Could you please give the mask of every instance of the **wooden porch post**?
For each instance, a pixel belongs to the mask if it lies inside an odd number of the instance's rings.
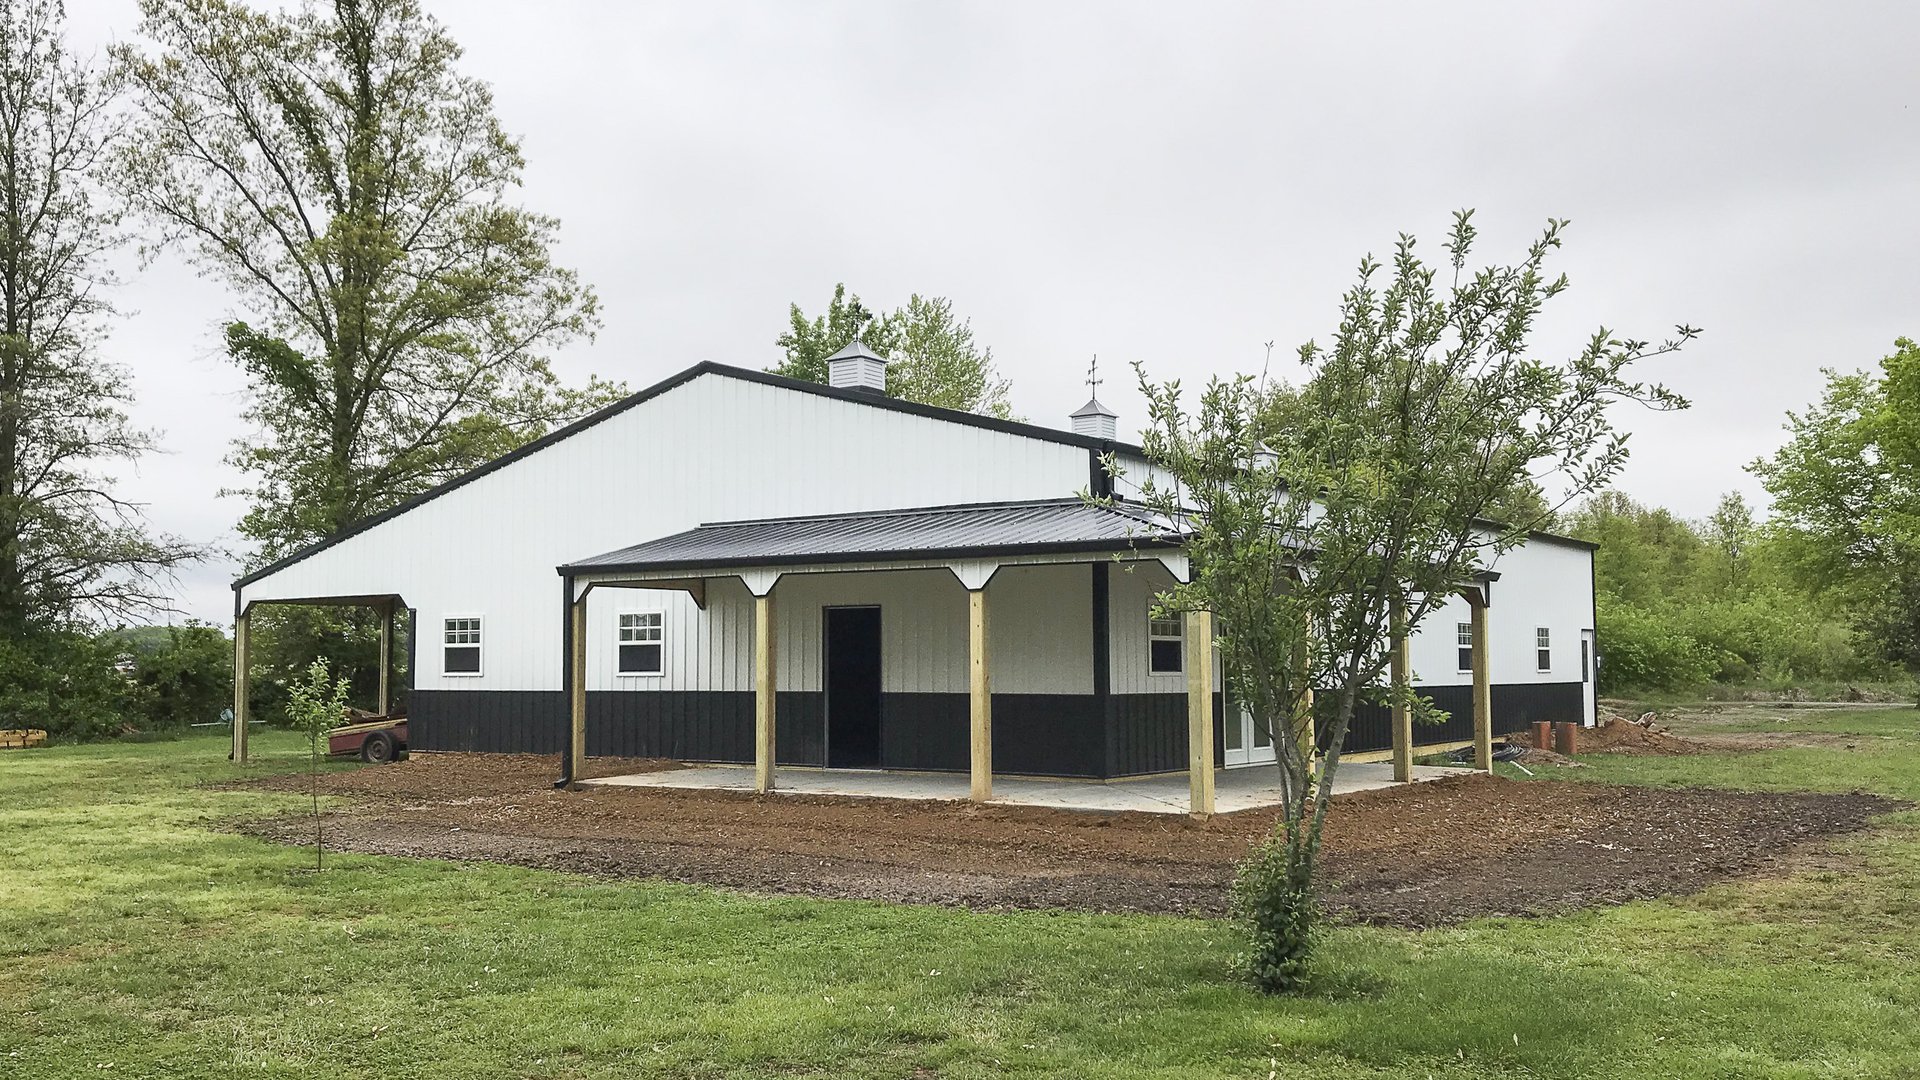
[[[1473,679],[1472,700],[1474,728],[1475,768],[1486,773],[1493,772],[1492,751],[1492,732],[1487,598],[1476,590],[1469,598],[1471,618]]]
[[[754,597],[755,773],[755,790],[762,794],[775,790],[776,711],[775,706],[776,684],[773,615],[773,599],[770,588],[765,594]]]
[[[1205,610],[1188,613],[1186,617],[1185,660],[1188,688],[1190,815],[1200,819],[1209,818],[1215,811],[1214,735],[1212,696],[1213,613]]]
[[[1390,638],[1390,676],[1392,685],[1397,694],[1403,694],[1410,683],[1410,644],[1406,631],[1405,602],[1401,599],[1394,599],[1392,608]],[[1392,755],[1393,779],[1399,783],[1412,780],[1412,713],[1408,704],[1401,700],[1392,707]]]
[[[392,666],[395,606],[393,598],[389,598],[382,604],[379,642],[378,667],[377,713],[383,716],[389,713],[391,702],[391,672]]]
[[[232,760],[237,764],[245,764],[248,760],[248,742],[250,671],[249,614],[242,609],[236,615],[234,627],[234,696],[233,701]]]
[[[992,798],[992,727],[991,678],[988,653],[988,613],[986,589],[968,589],[969,616],[970,698],[970,743],[971,801],[986,802]]]
[[[570,755],[568,776],[577,783],[582,777],[587,753],[586,738],[587,686],[587,596],[583,594],[574,599],[570,607],[571,630],[570,667],[570,714],[571,736],[569,742]]]

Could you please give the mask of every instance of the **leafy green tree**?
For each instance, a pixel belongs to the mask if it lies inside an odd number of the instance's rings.
[[[1644,506],[1621,492],[1604,490],[1567,513],[1561,525],[1573,536],[1599,544],[1595,557],[1596,584],[1600,591],[1625,601],[1642,604],[1694,595],[1710,550],[1690,522],[1664,508]]]
[[[53,737],[78,741],[117,735],[134,711],[135,703],[129,682],[115,669],[116,651],[85,629],[51,625],[16,634],[0,634],[0,728],[37,728],[47,730]]]
[[[103,361],[96,350],[112,312],[107,295],[114,282],[101,260],[122,241],[114,210],[99,196],[93,172],[112,135],[111,97],[101,77],[64,47],[64,7],[48,0],[0,0],[0,636],[73,629],[92,622],[140,615],[168,605],[170,571],[199,556],[198,548],[146,529],[136,506],[117,496],[106,465],[136,460],[155,446],[151,434],[131,427],[125,411],[131,397],[125,370]]]
[[[1850,610],[1862,638],[1878,655],[1920,671],[1920,344],[1902,337],[1880,365],[1880,374],[1827,372],[1828,382],[1821,400],[1804,413],[1789,413],[1787,442],[1772,456],[1749,466],[1773,496],[1774,523],[1801,583],[1810,593],[1838,596]]]
[[[1282,801],[1275,833],[1243,866],[1234,897],[1249,931],[1251,975],[1264,991],[1296,990],[1307,974],[1316,907],[1315,867],[1344,737],[1358,704],[1371,700],[1403,704],[1426,716],[1434,710],[1405,684],[1384,687],[1390,640],[1416,628],[1524,533],[1479,525],[1497,499],[1544,471],[1572,498],[1600,489],[1627,459],[1626,439],[1609,422],[1609,408],[1622,400],[1668,410],[1687,404],[1662,386],[1629,380],[1630,366],[1681,347],[1697,332],[1684,326],[1663,345],[1616,338],[1603,328],[1565,360],[1539,359],[1529,337],[1540,310],[1568,286],[1545,270],[1565,223],[1553,221],[1517,264],[1468,270],[1475,234],[1470,213],[1461,212],[1445,247],[1452,284],[1436,287],[1438,269],[1419,258],[1412,237],[1401,236],[1383,285],[1380,265],[1368,256],[1343,300],[1339,328],[1330,347],[1303,346],[1304,382],[1282,409],[1290,423],[1267,429],[1262,420],[1275,412],[1252,377],[1210,382],[1190,415],[1178,383],[1154,384],[1141,372],[1150,420],[1143,447],[1173,483],[1143,483],[1146,503],[1185,533],[1191,579],[1158,598],[1157,612],[1212,611],[1219,620],[1219,654],[1233,697],[1270,736],[1278,754]],[[1319,715],[1329,749],[1316,774],[1298,722],[1315,687],[1331,700]]]
[[[1524,530],[1552,531],[1557,525],[1557,514],[1554,506],[1541,486],[1529,476],[1491,501],[1487,507],[1486,516],[1489,520]]]
[[[997,373],[990,349],[976,345],[969,321],[955,315],[947,298],[912,295],[905,307],[876,317],[857,296],[848,293],[844,284],[838,284],[824,314],[809,319],[797,303],[790,306],[788,329],[775,340],[787,356],[775,373],[816,382],[829,381],[827,358],[858,337],[878,355],[888,359],[887,394],[926,404],[1006,418],[1012,415],[1007,396],[1011,384]]]
[[[227,328],[227,352],[250,376],[255,437],[238,445],[233,460],[252,480],[242,531],[268,561],[486,461],[614,398],[619,388],[596,381],[581,389],[563,388],[549,368],[548,353],[597,327],[595,294],[549,254],[559,223],[509,202],[524,165],[518,142],[500,127],[487,85],[457,71],[461,49],[415,0],[337,0],[329,5],[259,10],[228,0],[143,0],[141,31],[152,46],[118,45],[112,53],[134,96],[134,132],[115,156],[115,170],[130,204],[210,273],[228,282],[248,314]]]
[[[143,729],[151,731],[180,730],[193,724],[219,721],[223,711],[231,706],[233,690],[231,641],[219,628],[191,621],[182,626],[146,627],[103,634],[103,642],[119,646],[131,660],[130,682]]]
[[[891,356],[898,339],[891,318],[879,318],[854,294],[849,294],[844,283],[837,283],[825,313],[809,319],[797,303],[790,304],[789,328],[775,340],[785,354],[785,360],[771,371],[787,377],[820,383],[829,381],[828,358],[858,336],[879,356]]]

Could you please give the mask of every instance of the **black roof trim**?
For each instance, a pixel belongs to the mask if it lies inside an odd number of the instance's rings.
[[[1530,541],[1536,540],[1570,546],[1596,552],[1602,546],[1596,542],[1540,530],[1527,530],[1524,537]],[[1509,529],[1510,525],[1490,519],[1476,518],[1473,524],[1501,531]]]
[[[604,421],[707,373],[940,420],[1093,450],[1145,455],[1139,446],[1083,436],[1071,432],[908,401],[855,389],[841,388],[705,360],[520,447],[378,513],[352,523],[340,531],[233,581],[235,591],[302,561],[319,552]]]
[[[950,422],[1093,450],[1108,451],[1143,456],[1145,451],[1137,445],[1085,436],[1068,431],[878,395],[869,390],[835,387],[767,372],[706,362],[700,368],[731,377]]]

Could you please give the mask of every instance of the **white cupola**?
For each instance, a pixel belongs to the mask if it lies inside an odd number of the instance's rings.
[[[1097,388],[1102,380],[1097,375],[1097,354],[1089,368],[1087,379],[1091,396],[1087,403],[1070,415],[1072,429],[1076,434],[1106,440],[1115,440],[1117,415],[1100,402],[1097,397]]]
[[[832,387],[867,391],[885,394],[887,362],[875,353],[856,335],[847,345],[828,358],[828,381]]]
[[[1071,414],[1072,429],[1077,434],[1107,440],[1115,439],[1117,415],[1094,397],[1078,410]]]

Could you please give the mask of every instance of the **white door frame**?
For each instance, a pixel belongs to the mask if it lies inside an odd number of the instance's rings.
[[[1583,663],[1582,668],[1583,724],[1597,724],[1597,679],[1598,669],[1596,633],[1594,629],[1582,629],[1580,637]]]

